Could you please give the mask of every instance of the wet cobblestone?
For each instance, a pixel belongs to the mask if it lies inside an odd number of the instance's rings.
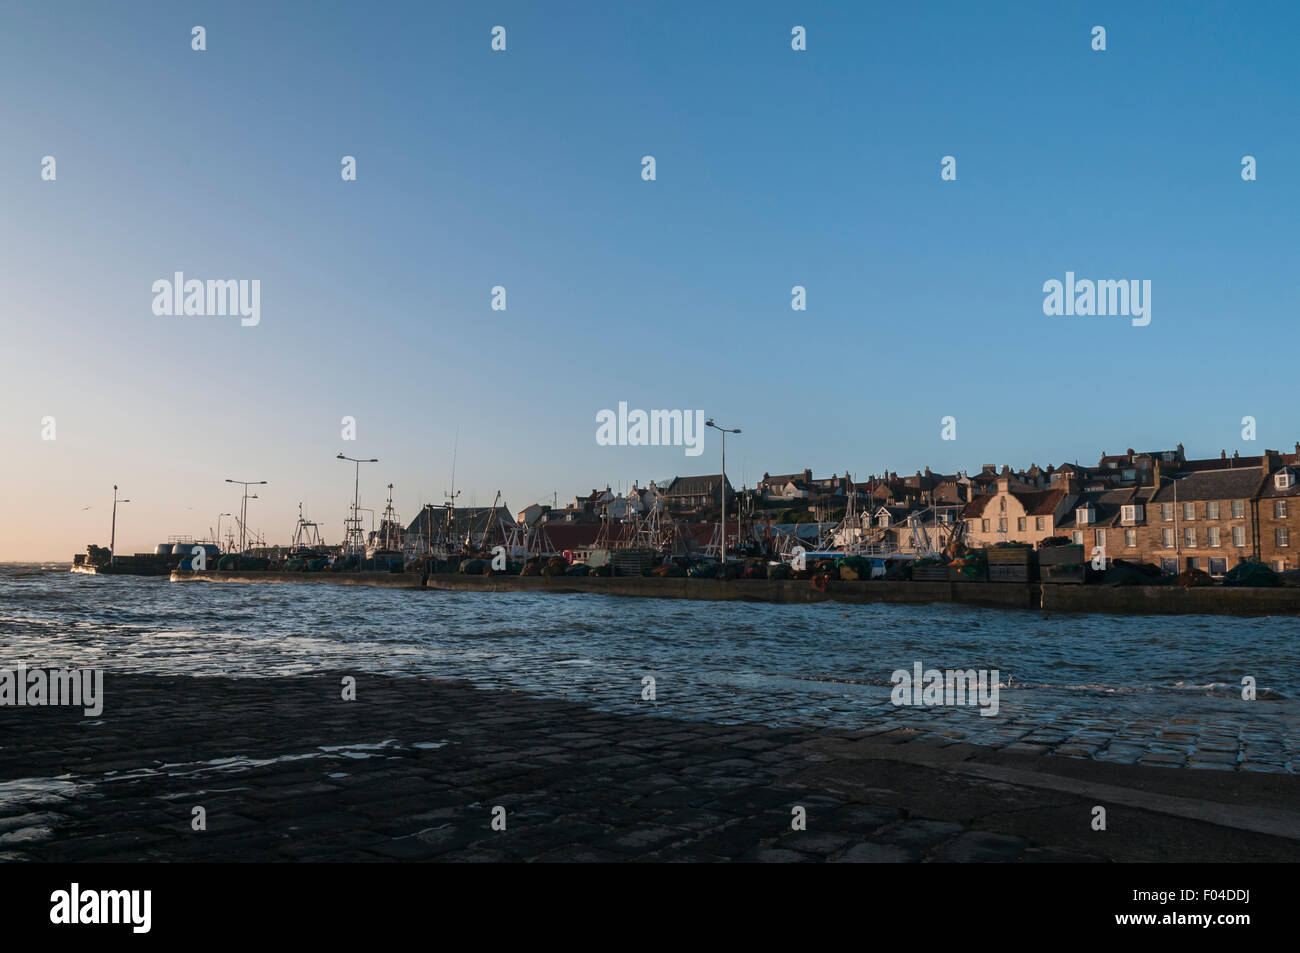
[[[847,754],[860,745],[906,754],[1033,753],[1035,763],[1087,763],[1070,752],[1106,759],[1285,774],[1294,752],[1283,732],[1262,749],[1274,762],[1241,761],[1244,733],[1223,725],[1205,737],[1188,725],[1164,734],[1151,722],[1126,735],[1160,738],[1149,744],[1103,738],[1083,719],[1055,728],[977,724],[976,735],[999,744],[969,746],[959,730],[925,731],[895,719],[864,732],[673,720],[658,712],[619,714],[518,693],[484,691],[456,682],[360,675],[357,702],[341,701],[338,674],[275,679],[108,676],[106,687],[113,704],[96,720],[69,709],[0,708],[0,861],[468,861],[1043,862],[1084,859],[1148,859],[1222,849],[1291,856],[1295,844],[1183,820],[1175,822],[1137,813],[1152,838],[1101,838],[1089,830],[1090,799],[958,777],[937,768]],[[193,808],[206,811],[206,830],[192,829]],[[505,808],[506,829],[493,829],[493,807]],[[806,831],[791,827],[796,806],[806,812]]]

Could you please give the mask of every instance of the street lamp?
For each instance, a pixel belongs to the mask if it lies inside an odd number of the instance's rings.
[[[266,485],[268,481],[240,481],[227,478],[225,482],[242,485],[244,489],[241,505],[240,530],[240,556],[244,553],[245,549],[246,531],[246,509],[247,501],[250,497],[248,493],[248,487],[254,485]],[[256,495],[250,498],[257,499]]]
[[[719,430],[722,434],[722,473],[720,490],[722,499],[721,518],[721,562],[725,567],[726,557],[726,541],[725,494],[726,481],[725,470],[725,437],[727,433],[740,434],[740,428],[730,429],[721,427],[711,418],[706,421],[706,426]]]
[[[117,492],[119,488],[115,483],[114,488],[114,498],[112,520],[110,546],[110,566],[115,560],[115,532],[116,510],[118,503],[127,503],[132,502],[128,499],[118,499]]]
[[[377,458],[365,459],[351,458],[340,452],[336,455],[338,459],[356,463],[354,482],[354,499],[352,527],[348,535],[354,537],[355,541],[353,544],[360,556],[364,556],[364,538],[360,528],[359,507],[359,467],[361,463],[369,463],[378,462]],[[360,572],[362,559],[358,558],[358,569]]]
[[[221,521],[223,517],[228,517],[232,515],[228,513],[219,513],[218,517],[218,521],[216,529],[216,537],[213,542],[220,546],[221,536]]]

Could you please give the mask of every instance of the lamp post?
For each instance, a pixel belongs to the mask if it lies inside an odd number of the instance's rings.
[[[268,481],[240,481],[227,478],[225,482],[242,485],[244,487],[241,505],[240,528],[240,552],[241,556],[245,552],[246,532],[246,510],[247,502],[250,497],[248,491],[248,487],[254,485],[266,485]],[[257,499],[256,494],[250,498]]]
[[[725,497],[726,480],[725,469],[725,437],[727,433],[740,434],[742,430],[738,428],[732,429],[724,428],[718,425],[711,418],[706,421],[706,426],[719,430],[722,434],[722,471],[720,491],[722,500],[721,511],[721,563],[725,566],[726,558],[726,538]]]
[[[218,517],[218,521],[216,529],[216,537],[214,541],[219,547],[221,540],[221,521],[223,517],[227,517],[233,515],[228,513],[219,513]]]
[[[354,499],[352,528],[349,532],[349,536],[353,536],[355,540],[353,544],[359,554],[358,563],[358,569],[360,572],[362,560],[360,556],[364,556],[364,539],[360,528],[359,507],[359,468],[361,463],[369,463],[378,462],[377,458],[365,459],[351,458],[340,452],[335,458],[355,463],[354,491]]]
[[[128,499],[118,499],[117,492],[119,488],[115,483],[114,488],[114,498],[111,529],[110,548],[110,566],[115,560],[115,534],[116,508],[119,503],[127,503],[132,502]]]

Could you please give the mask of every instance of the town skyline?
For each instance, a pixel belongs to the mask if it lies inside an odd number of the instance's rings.
[[[207,537],[216,526],[217,513],[226,513],[225,529],[232,525],[230,514],[238,514],[243,490],[217,475],[207,508],[191,499],[182,512],[194,515],[165,523],[176,510],[161,513],[146,506],[148,500],[119,483],[121,498],[131,498],[131,504],[119,508],[117,516],[117,550],[122,553],[150,551],[170,536]],[[502,490],[500,503],[513,519],[529,506],[571,508],[576,500],[607,489],[623,495],[634,485],[644,489],[653,482],[662,493],[677,478],[718,476],[718,467],[709,468],[707,456],[690,459],[678,472],[657,477],[634,476],[623,480],[588,480],[543,496],[510,496]],[[891,474],[901,482],[919,475],[979,477],[1007,472],[1021,474],[1036,466],[1047,473],[1073,464],[1092,471],[1098,468],[1102,454],[1112,455],[1110,446],[1098,451],[1098,463],[1077,455],[1057,461],[1036,458],[1020,462],[982,460],[979,464],[944,469],[927,463],[909,469],[888,466],[849,471],[854,483],[860,486]],[[108,545],[113,487],[109,483],[107,500],[81,511],[80,526],[92,535],[80,543],[75,536],[48,543],[40,550],[24,552],[14,547],[10,537],[0,538],[0,562],[66,562],[89,543]],[[269,482],[249,489],[260,497],[249,501],[249,532],[264,535],[267,546],[288,544],[298,516],[298,502]],[[1249,460],[1270,452],[1294,459],[1300,452],[1300,440],[1280,446],[1256,440],[1231,449],[1223,447],[1216,453],[1187,450],[1180,440],[1171,445],[1129,449],[1116,446],[1113,453],[1155,454],[1180,450],[1187,460],[1208,463],[1220,458],[1228,468],[1235,457]],[[304,515],[318,524],[327,544],[341,543],[352,500],[352,464],[337,482],[335,497],[321,504],[304,502]],[[373,477],[361,482],[361,510],[366,531],[379,522],[388,493],[379,460]],[[816,481],[843,480],[846,470],[804,468],[793,470],[766,468],[740,479],[730,460],[726,474],[730,488],[755,490],[765,475],[810,472]],[[427,504],[441,510],[447,499],[414,499],[394,482],[394,507],[404,525],[412,523]],[[457,508],[487,509],[492,505],[497,491],[458,485]],[[223,542],[228,532],[219,533]]]

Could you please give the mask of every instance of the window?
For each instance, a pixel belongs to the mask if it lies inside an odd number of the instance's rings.
[[[1175,548],[1175,544],[1174,531],[1171,529],[1162,529],[1162,547],[1169,549]]]
[[[985,533],[989,532],[989,520],[985,519],[981,519],[981,531]]]
[[[1080,531],[1075,531],[1072,535],[1072,541],[1076,544],[1083,544],[1083,533]]]
[[[1221,576],[1225,574],[1227,569],[1227,559],[1221,557],[1217,558],[1213,557],[1209,559],[1209,572],[1211,576]]]
[[[1036,517],[1035,522],[1035,526],[1036,530],[1040,531],[1044,530],[1045,526],[1045,517]]]
[[[1232,545],[1239,548],[1245,546],[1245,536],[1244,527],[1238,526],[1232,527]]]
[[[1006,498],[1002,497],[1000,500],[1000,510],[1005,512],[1006,508]]]
[[[1174,520],[1174,507],[1172,503],[1166,503],[1161,505],[1162,521],[1171,522]]]
[[[1161,558],[1161,569],[1164,574],[1178,574],[1178,569],[1177,560],[1174,558]]]
[[[1220,517],[1220,504],[1216,501],[1206,503],[1206,520],[1218,520]]]
[[[1285,571],[1285,560],[1278,559],[1274,561],[1274,570],[1280,573]]]
[[[1276,544],[1279,548],[1288,547],[1289,545],[1289,530],[1286,528],[1277,528],[1275,531],[1275,536]]]
[[[1183,521],[1193,521],[1195,518],[1195,503],[1182,503],[1182,517]]]
[[[1095,545],[1103,547],[1106,545],[1106,531],[1102,529],[1095,530]]]
[[[1021,517],[1017,519],[1017,530],[1023,533],[1026,529],[1027,520],[1025,517]]]
[[[1288,470],[1283,470],[1275,474],[1275,487],[1280,490],[1290,489],[1295,483],[1294,475]]]
[[[1287,518],[1287,500],[1275,500],[1273,506],[1275,518]]]
[[[999,532],[1007,532],[1007,518],[1000,518],[998,528]]]
[[[1196,548],[1196,529],[1189,527],[1183,529],[1184,546],[1187,548]]]
[[[1220,530],[1217,526],[1207,528],[1207,545],[1210,547],[1218,547],[1221,545],[1220,536]]]
[[[1137,544],[1137,535],[1136,530],[1128,529],[1130,530],[1125,530],[1125,548],[1136,548]]]
[[[1144,506],[1135,504],[1129,504],[1122,507],[1121,517],[1123,522],[1127,524],[1134,524],[1141,521],[1144,516]]]
[[[1244,519],[1244,500],[1233,500],[1231,503],[1231,517],[1234,519]]]

